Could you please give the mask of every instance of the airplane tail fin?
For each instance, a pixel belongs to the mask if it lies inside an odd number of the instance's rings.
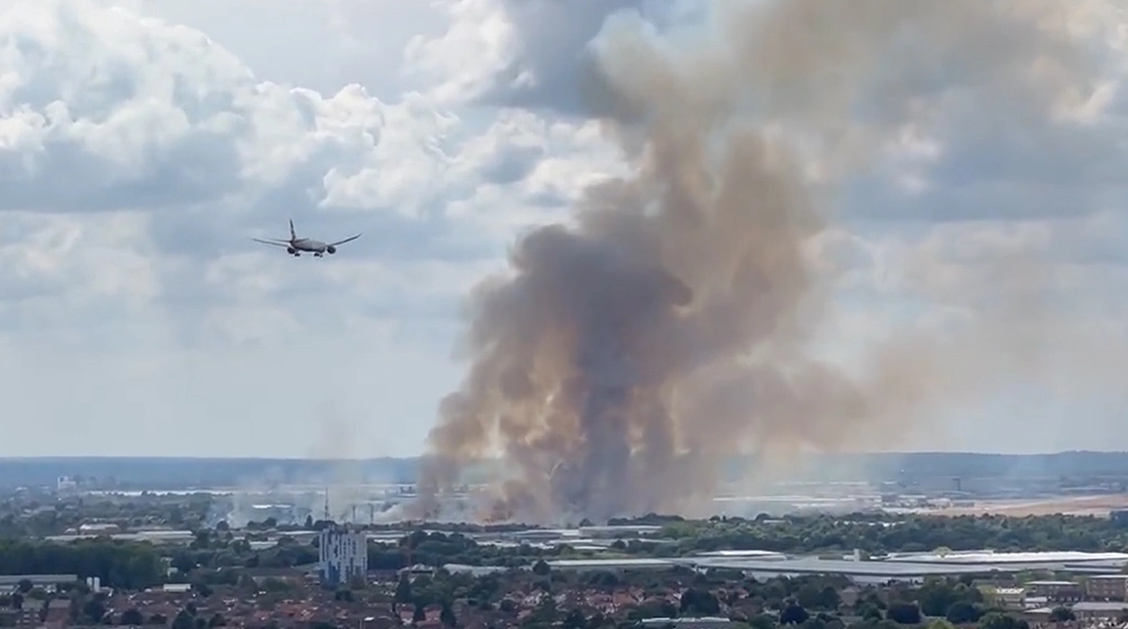
[[[296,234],[294,226],[292,219],[289,219],[289,225],[290,229],[291,241],[296,240]]]

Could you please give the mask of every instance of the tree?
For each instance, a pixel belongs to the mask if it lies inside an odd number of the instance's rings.
[[[781,625],[792,624],[801,624],[807,621],[810,616],[806,609],[794,602],[786,604],[780,615],[779,621]]]
[[[450,603],[448,602],[443,602],[440,613],[440,620],[446,627],[455,627],[457,623],[457,619]]]
[[[957,601],[950,606],[945,615],[946,619],[954,625],[960,625],[976,622],[981,618],[981,613],[975,605],[965,601]]]
[[[173,620],[171,627],[174,629],[195,629],[196,625],[194,616],[185,609],[182,609]]]
[[[550,574],[551,568],[542,558],[534,564],[532,569],[533,573],[539,576],[546,576]]]
[[[529,618],[534,622],[551,624],[557,620],[558,611],[555,599],[551,596],[544,596],[535,608]]]
[[[25,578],[19,581],[17,587],[18,592],[22,594],[27,594],[33,589],[34,585],[30,580]]]
[[[751,629],[776,629],[776,624],[773,618],[766,614],[758,614],[749,619],[748,624]]]
[[[219,613],[215,613],[208,622],[208,627],[211,628],[222,627],[226,626],[226,620],[224,616]]]
[[[875,604],[869,601],[865,601],[858,604],[856,608],[857,615],[867,621],[877,622],[883,619],[884,617],[880,608]]]
[[[405,572],[401,577],[395,591],[393,599],[393,605],[403,604],[412,602],[413,598],[412,585],[408,576]]]
[[[979,623],[980,629],[1028,629],[1028,623],[1024,620],[1018,620],[1011,616],[997,612],[992,612],[985,615],[981,618]]]
[[[837,589],[830,585],[820,588],[814,583],[807,583],[800,587],[796,595],[796,602],[800,605],[807,609],[834,610],[838,608],[840,601]]]
[[[921,611],[917,604],[913,603],[891,603],[886,612],[886,618],[902,625],[913,625],[920,624],[922,618]]]
[[[585,629],[587,626],[587,620],[582,611],[577,608],[573,608],[564,618],[561,629]]]
[[[706,590],[701,590],[691,587],[682,594],[680,601],[680,613],[693,616],[706,616],[715,615],[720,612],[720,603],[716,596]]]
[[[416,603],[414,606],[413,616],[412,618],[413,622],[417,623],[422,622],[426,620],[426,615],[423,604]]]
[[[1076,616],[1072,610],[1067,607],[1060,606],[1053,609],[1049,617],[1050,620],[1057,623],[1074,621],[1076,620]]]
[[[101,600],[96,598],[86,602],[83,606],[82,611],[83,616],[90,621],[90,624],[97,624],[101,623],[106,614],[106,610],[105,606]]]
[[[135,626],[139,626],[144,624],[144,618],[140,611],[136,608],[131,608],[123,611],[121,618],[121,624]]]

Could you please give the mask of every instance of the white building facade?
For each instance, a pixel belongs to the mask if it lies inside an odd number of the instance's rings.
[[[322,584],[328,586],[336,586],[347,583],[354,579],[366,579],[368,567],[367,536],[362,530],[356,532],[341,528],[330,527],[322,530],[319,535],[319,566]]]

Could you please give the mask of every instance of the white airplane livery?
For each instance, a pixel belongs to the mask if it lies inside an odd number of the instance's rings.
[[[312,253],[314,257],[322,257],[326,253],[331,255],[336,253],[338,246],[356,240],[361,234],[355,235],[340,241],[328,243],[308,238],[297,238],[292,218],[289,222],[290,234],[290,239],[265,239],[251,238],[251,240],[261,243],[275,246],[286,247],[287,252],[295,257],[300,257],[302,252]]]

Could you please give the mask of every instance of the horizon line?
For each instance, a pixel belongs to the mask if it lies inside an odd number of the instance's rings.
[[[358,462],[389,461],[412,462],[427,458],[427,453],[409,456],[333,457],[257,456],[203,456],[181,455],[56,455],[0,456],[0,462],[56,461],[61,460],[138,460],[165,461],[178,460],[201,461],[253,461],[276,462]],[[848,456],[879,457],[937,455],[957,456],[962,455],[1008,457],[1026,457],[1057,456],[1071,454],[1094,454],[1103,455],[1128,454],[1128,450],[1111,450],[1076,449],[1070,450],[1017,453],[982,451],[890,451],[868,452],[808,452],[800,455],[819,457]],[[757,454],[744,454],[725,457],[729,459],[756,458]],[[503,461],[504,457],[483,458],[480,462]]]

